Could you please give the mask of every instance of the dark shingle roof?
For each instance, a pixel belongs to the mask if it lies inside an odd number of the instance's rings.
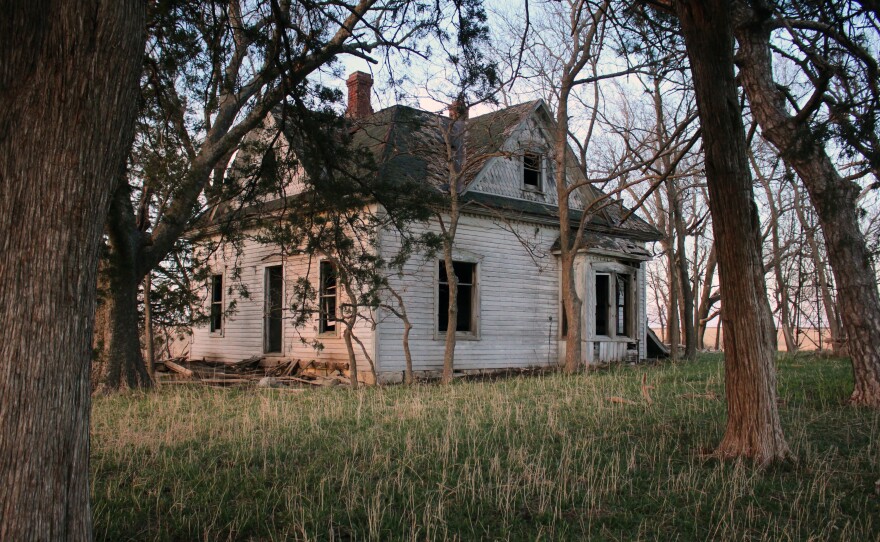
[[[541,99],[512,106],[468,119],[466,131],[454,124],[449,117],[402,105],[391,106],[353,124],[351,131],[353,145],[371,150],[379,169],[379,174],[385,180],[427,182],[446,191],[449,179],[446,168],[447,147],[444,135],[458,132],[459,136],[450,139],[458,146],[462,130],[466,134],[465,147],[470,155],[479,157],[468,164],[460,190],[464,189],[491,158],[493,153],[500,152],[504,144],[518,127],[535,111],[545,106]],[[661,235],[655,228],[618,203],[604,206],[591,217],[591,230],[614,232],[642,240],[657,240]],[[462,199],[484,207],[536,217],[558,217],[556,206],[467,191]],[[605,196],[603,192],[587,184],[583,189],[589,202]],[[581,212],[572,211],[572,220],[580,220]],[[619,220],[628,214],[626,222],[621,224]],[[577,161],[572,153],[570,159]]]

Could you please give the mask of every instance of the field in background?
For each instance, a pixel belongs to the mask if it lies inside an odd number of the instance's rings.
[[[492,381],[456,382],[449,390],[436,386],[370,388],[358,392],[337,388],[293,392],[273,390],[164,389],[156,393],[96,398],[92,419],[92,496],[97,540],[432,540],[445,539],[566,540],[587,539],[877,540],[880,535],[880,413],[844,406],[852,385],[847,362],[799,357],[780,361],[780,405],[785,431],[799,462],[758,473],[748,464],[720,463],[702,455],[722,436],[724,420],[722,365],[718,356],[704,356],[699,362],[677,365],[622,367],[571,377],[557,374]],[[648,404],[641,392],[643,374],[646,378],[653,404]]]
[[[823,327],[820,341],[820,334],[818,328],[801,328],[798,338],[799,347],[801,351],[813,351],[821,349],[829,350],[832,348],[830,330],[827,328]],[[719,327],[706,327],[704,338],[704,343],[707,349],[715,349],[716,344],[723,349],[723,328],[719,336]],[[787,351],[785,340],[781,329],[777,329],[777,347],[778,351],[783,352]],[[650,326],[657,336],[665,341],[665,328],[658,326]]]

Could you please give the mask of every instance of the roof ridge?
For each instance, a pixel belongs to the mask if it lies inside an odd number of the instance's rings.
[[[532,107],[536,106],[539,102],[543,102],[542,97],[537,99],[523,102],[505,107],[484,113],[471,118],[470,120],[474,120],[491,115],[499,113],[526,106],[530,106]]]

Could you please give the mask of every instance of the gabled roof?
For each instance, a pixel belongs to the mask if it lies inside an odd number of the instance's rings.
[[[370,150],[378,166],[379,175],[386,181],[400,181],[407,180],[430,184],[444,191],[448,190],[447,153],[447,133],[454,152],[465,152],[474,157],[467,165],[459,190],[467,195],[462,199],[484,207],[536,217],[558,217],[555,206],[468,191],[468,187],[493,158],[502,155],[504,145],[524,121],[541,110],[552,124],[552,115],[543,100],[534,100],[474,117],[463,122],[454,122],[449,117],[402,105],[390,106],[352,124],[351,133],[353,145]],[[602,205],[590,220],[590,230],[613,232],[642,240],[655,240],[661,237],[660,232],[619,203]],[[594,201],[606,195],[592,185],[586,185],[582,191],[587,201]],[[573,211],[572,220],[579,220],[582,213]],[[575,154],[570,152],[570,160],[577,161]],[[628,214],[625,224],[619,221]],[[463,138],[465,151],[461,151]]]

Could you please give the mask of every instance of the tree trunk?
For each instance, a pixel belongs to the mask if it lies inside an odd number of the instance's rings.
[[[769,43],[770,37],[768,22],[747,9],[738,9],[737,37],[740,47],[742,83],[750,102],[752,112],[762,129],[764,135],[779,151],[781,156],[798,174],[807,188],[824,234],[829,259],[838,289],[838,302],[854,372],[854,390],[850,399],[853,404],[880,407],[880,298],[877,287],[877,279],[870,262],[865,240],[859,226],[856,199],[860,191],[856,184],[841,178],[817,136],[806,121],[787,114],[785,98],[774,84]]]
[[[111,235],[111,251],[106,269],[107,274],[106,279],[110,286],[106,301],[109,318],[108,323],[107,366],[105,385],[105,390],[119,390],[124,382],[129,389],[148,388],[153,384],[143,360],[140,338],[138,303],[137,295],[140,278]]]
[[[451,383],[453,377],[455,349],[457,337],[456,334],[458,309],[457,304],[458,281],[454,270],[451,243],[444,243],[444,265],[446,270],[449,293],[448,298],[447,325],[447,329],[445,333],[445,343],[443,367],[442,371],[441,384],[445,385]]]
[[[576,276],[574,262],[577,252],[569,251],[559,259],[562,265],[561,290],[567,318],[566,353],[564,369],[566,373],[571,374],[575,373],[581,364],[583,354],[582,349],[582,335],[583,331],[582,313],[583,303],[576,290]]]
[[[714,277],[717,260],[716,252],[714,242],[708,255],[701,292],[700,301],[697,310],[697,328],[698,348],[705,348],[705,334],[711,309],[715,302],[711,295],[714,282]]]
[[[770,212],[770,227],[772,250],[772,265],[775,279],[776,301],[779,307],[780,319],[780,326],[782,330],[787,352],[792,353],[797,352],[798,348],[792,328],[790,314],[790,302],[788,294],[788,285],[783,273],[781,248],[779,236],[779,225],[780,217],[774,194],[769,181],[760,171],[753,155],[751,156],[753,167],[766,195]]]
[[[673,361],[677,361],[679,357],[680,335],[680,312],[678,308],[679,302],[679,283],[677,279],[675,257],[675,252],[672,241],[671,222],[669,226],[670,230],[667,234],[669,241],[667,242],[668,248],[666,251],[667,259],[667,276],[670,292],[670,302],[667,308],[669,332],[670,352],[670,356]]]
[[[694,318],[694,293],[690,286],[690,279],[688,274],[685,242],[686,230],[682,215],[681,205],[678,199],[678,191],[675,190],[675,199],[671,203],[673,222],[677,239],[677,261],[680,286],[679,290],[682,303],[685,345],[684,359],[691,360],[696,359],[696,338]]]
[[[144,329],[146,357],[146,370],[151,382],[155,382],[155,370],[154,335],[151,306],[151,273],[148,272],[144,280],[143,291],[144,313]]]
[[[413,327],[407,313],[404,301],[401,295],[391,287],[386,290],[395,298],[398,308],[394,309],[393,307],[387,306],[388,309],[404,323],[404,329],[402,339],[402,343],[405,359],[404,382],[407,385],[412,385],[414,381],[413,367],[412,358],[409,341],[410,332]]]
[[[337,284],[341,283],[345,291],[349,303],[351,315],[343,319],[344,331],[343,329],[343,336],[349,362],[349,376],[352,390],[357,390],[359,386],[359,373],[356,356],[353,345],[353,332],[358,316],[358,300],[351,282],[350,276],[337,258],[333,260],[337,275]],[[378,375],[376,375],[374,370],[374,376],[378,382]]]
[[[112,196],[105,226],[110,248],[102,279],[110,286],[105,299],[109,316],[107,350],[106,355],[107,363],[106,378],[104,383],[106,391],[121,389],[123,379],[129,388],[151,387],[152,381],[146,368],[140,343],[140,332],[137,294],[138,288],[146,274],[137,262],[143,240],[143,234],[136,226],[132,208],[130,187],[126,182],[120,182]]]
[[[790,453],[782,431],[777,406],[775,358],[775,333],[765,287],[759,241],[760,229],[757,209],[754,203],[745,136],[734,79],[732,26],[729,0],[677,0],[676,5],[690,61],[703,136],[709,201],[721,280],[722,318],[725,334],[725,384],[728,418],[725,434],[715,453],[721,457],[750,457],[762,465],[788,458]]]
[[[409,342],[409,337],[412,326],[408,318],[405,315],[403,320],[404,324],[404,330],[402,339],[402,343],[405,357],[405,368],[404,383],[411,386],[414,382],[412,358]]]
[[[349,376],[351,384],[351,388],[355,390],[358,389],[359,385],[358,379],[359,379],[356,356],[354,351],[352,337],[352,329],[346,322],[343,336],[349,361]]]
[[[844,339],[841,335],[839,314],[832,296],[827,274],[826,265],[822,257],[822,252],[813,227],[807,219],[802,202],[799,189],[796,184],[792,183],[794,194],[794,207],[805,238],[810,249],[810,254],[828,321],[832,344],[832,350],[838,355],[846,355]]]
[[[577,293],[576,282],[575,263],[585,224],[589,219],[585,211],[576,234],[572,236],[569,203],[567,161],[569,120],[568,115],[568,98],[572,89],[574,76],[570,74],[564,76],[560,88],[560,95],[556,117],[556,127],[554,135],[554,170],[560,226],[560,251],[559,260],[561,267],[561,291],[567,319],[566,351],[564,369],[567,374],[575,373],[581,365],[583,356],[582,347],[583,328],[582,319],[583,302]]]
[[[104,2],[85,1],[53,2],[37,1],[5,3],[0,25],[0,202],[0,320],[3,324],[0,339],[0,540],[90,540],[92,536],[88,483],[90,386],[89,377],[101,232],[112,186],[125,161],[136,115],[146,4],[132,1]]]

